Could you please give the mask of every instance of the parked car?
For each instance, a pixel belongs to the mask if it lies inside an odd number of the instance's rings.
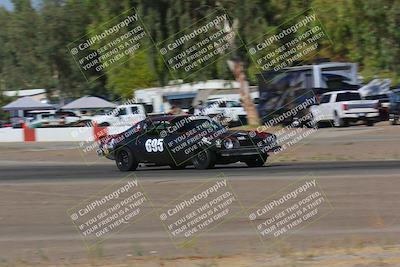
[[[310,109],[316,123],[327,122],[333,122],[335,127],[339,127],[348,126],[350,122],[364,121],[366,125],[371,126],[376,122],[379,121],[379,101],[375,100],[362,100],[358,91],[334,91],[323,94],[318,105],[313,105]]]
[[[240,102],[231,100],[213,99],[206,102],[204,107],[200,109],[196,109],[194,113],[196,115],[203,115],[211,117],[217,117],[221,119],[221,123],[225,124],[229,124],[231,126],[237,126],[245,124],[245,120],[247,115],[245,111]]]
[[[80,121],[80,117],[75,114],[76,113],[70,112],[50,110],[37,110],[35,111],[30,111],[26,113],[26,118],[25,118],[27,125],[31,128],[54,127],[58,127],[67,126],[71,125]]]
[[[92,117],[85,117],[86,119],[90,119],[98,125],[102,127],[115,126],[131,126],[145,119],[147,114],[144,104],[130,104],[128,105],[122,105],[118,106],[112,111],[107,114],[96,115]]]
[[[379,109],[378,107],[379,112],[380,120],[385,121],[389,119],[389,115],[390,103],[389,94],[381,94],[377,95],[374,95],[366,96],[365,99],[370,100],[377,100],[379,103]]]
[[[400,89],[396,89],[395,91],[394,89],[390,95],[390,102],[389,117],[390,122],[391,120],[392,125],[395,125],[399,123],[400,119]]]

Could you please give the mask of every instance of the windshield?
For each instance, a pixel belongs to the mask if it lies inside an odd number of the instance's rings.
[[[219,105],[219,103],[215,101],[216,102],[207,102],[205,106],[208,108],[212,108],[220,106]]]
[[[192,129],[196,129],[201,130],[211,128],[215,130],[217,130],[223,128],[223,126],[216,122],[210,119],[196,119],[186,123],[179,128],[179,131],[182,132],[190,131]]]
[[[227,101],[227,102],[226,106],[229,107],[241,107],[241,104],[239,102],[233,101]]]

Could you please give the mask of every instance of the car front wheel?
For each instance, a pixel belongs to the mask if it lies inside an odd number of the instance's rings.
[[[366,120],[365,124],[368,126],[373,126],[374,125],[374,121],[370,120]]]
[[[137,166],[138,168],[138,163],[134,157],[131,150],[130,149],[126,147],[122,147],[122,148],[117,149],[115,158],[116,164],[119,170],[122,171],[131,171],[136,170]]]
[[[203,150],[195,155],[193,158],[192,162],[195,168],[198,169],[208,169],[214,167],[216,159],[215,153],[209,150]]]
[[[264,165],[265,161],[266,160],[264,160],[260,157],[255,157],[257,158],[253,158],[245,161],[246,165],[249,167],[262,167]]]

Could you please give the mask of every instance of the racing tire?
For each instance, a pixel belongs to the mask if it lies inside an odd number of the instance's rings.
[[[129,148],[125,147],[121,147],[116,149],[115,157],[115,161],[117,166],[120,171],[132,171],[137,169],[138,165],[138,163],[134,157],[132,152]]]
[[[348,125],[348,121],[343,120],[345,119],[340,118],[338,114],[335,111],[334,118],[334,126],[337,127],[347,127]]]
[[[258,157],[257,157],[244,161],[247,166],[250,167],[261,167],[265,164],[265,160],[263,160],[260,156]]]
[[[365,120],[365,124],[368,126],[373,126],[375,122],[371,120],[367,120],[366,122]]]
[[[206,149],[201,151],[194,156],[192,160],[192,163],[196,169],[206,169],[213,168],[216,162],[216,157],[215,153],[209,150]]]

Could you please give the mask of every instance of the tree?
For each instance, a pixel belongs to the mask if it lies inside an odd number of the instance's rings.
[[[7,14],[3,11],[2,21],[8,19],[3,25],[1,35],[3,35],[5,44],[4,58],[2,71],[4,71],[3,78],[6,81],[7,89],[14,89],[38,87],[42,87],[46,83],[44,77],[48,76],[47,68],[38,50],[41,45],[38,34],[39,30],[39,16],[32,7],[29,0],[25,0],[17,1],[13,1],[14,9],[12,13]]]
[[[88,82],[83,76],[78,66],[69,52],[67,48],[68,44],[82,36],[86,33],[86,29],[90,23],[90,19],[87,15],[88,7],[84,2],[73,0],[69,1],[57,0],[43,0],[40,12],[40,34],[41,42],[40,51],[49,70],[47,85],[51,92],[55,91],[60,93],[63,98],[79,97],[84,94],[92,94],[102,96],[107,96],[107,92],[104,85],[105,79],[96,80],[95,82]]]
[[[256,84],[256,74],[261,71],[259,67],[249,56],[246,47],[260,36],[279,32],[281,24],[298,14],[305,12],[315,12],[332,41],[332,45],[327,38],[319,42],[325,48],[313,57],[327,57],[333,60],[358,62],[363,76],[368,80],[377,75],[391,78],[396,82],[400,81],[400,30],[400,2],[389,0],[301,0],[289,1],[267,0],[174,0],[124,0],[118,1],[94,0],[42,0],[40,6],[32,8],[30,0],[13,0],[14,8],[11,12],[0,7],[0,85],[9,90],[27,88],[47,88],[49,93],[58,92],[64,98],[78,97],[87,94],[92,94],[110,98],[117,98],[129,95],[128,91],[148,86],[165,85],[172,79],[176,78],[191,81],[214,79],[232,79],[232,75],[225,61],[232,59],[232,54],[220,54],[216,60],[189,77],[184,71],[170,72],[158,51],[157,44],[182,31],[190,31],[190,26],[222,6],[231,18],[238,21],[237,36],[235,40],[236,54],[241,60],[243,73],[250,84]],[[87,82],[68,50],[67,45],[86,34],[94,34],[100,31],[104,23],[134,6],[137,10],[151,38],[146,39],[142,44],[146,49],[128,62],[112,70],[103,71],[104,75],[92,82]],[[188,43],[178,49],[177,53],[181,52],[192,43]],[[94,79],[93,73],[88,73],[90,81]]]
[[[157,84],[157,80],[156,76],[149,66],[148,58],[146,54],[146,50],[141,52],[137,53],[129,60],[120,66],[112,69],[107,73],[108,78],[107,83],[107,89],[111,90],[117,95],[121,96],[124,98],[132,98],[132,92],[137,88],[146,88],[154,86]]]

